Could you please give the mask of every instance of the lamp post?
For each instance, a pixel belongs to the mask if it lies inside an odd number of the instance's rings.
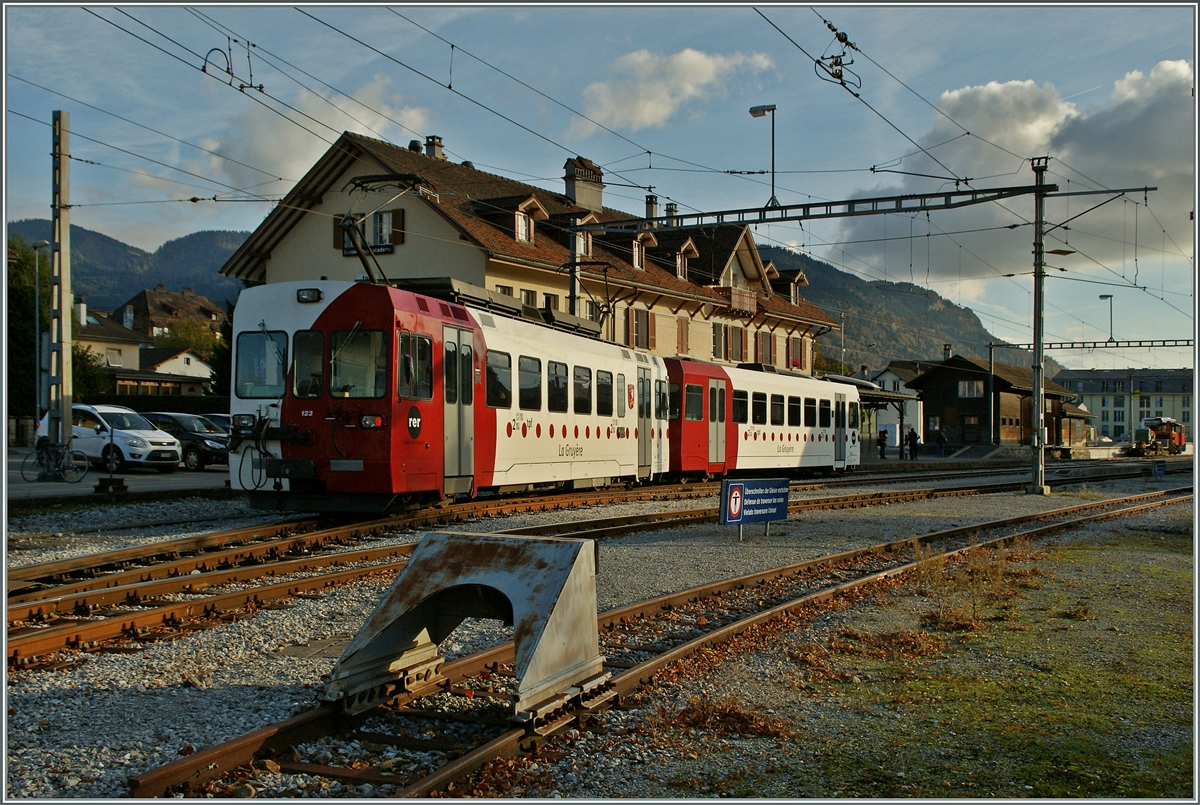
[[[1113,336],[1113,294],[1103,294],[1098,296],[1100,300],[1108,300],[1110,309],[1110,336],[1108,340],[1109,342],[1113,342],[1116,340]]]
[[[777,108],[775,104],[752,106],[749,111],[752,116],[757,118],[769,114],[771,115],[771,160],[772,190],[770,199],[765,207],[779,207],[780,205],[776,197],[775,190],[775,117],[774,113]]]
[[[49,241],[42,240],[32,244],[35,255],[34,287],[35,291],[35,379],[34,392],[35,396],[34,419],[35,430],[41,416],[40,408],[41,398],[40,340],[41,342],[40,329],[40,250],[50,245]]]

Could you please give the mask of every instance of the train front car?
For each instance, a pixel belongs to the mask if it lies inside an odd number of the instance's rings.
[[[253,507],[298,511],[381,511],[399,500],[441,496],[444,475],[440,402],[433,399],[433,357],[443,338],[441,325],[420,316],[414,295],[380,285],[333,282],[285,282],[242,291],[234,315],[232,407],[234,442],[230,460],[231,486],[246,491]],[[471,358],[467,356],[467,378],[473,375]]]

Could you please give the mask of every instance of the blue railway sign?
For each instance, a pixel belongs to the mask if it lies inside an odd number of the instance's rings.
[[[720,525],[739,525],[747,523],[786,519],[790,485],[788,479],[759,479],[755,480],[723,481],[722,486],[720,514]]]

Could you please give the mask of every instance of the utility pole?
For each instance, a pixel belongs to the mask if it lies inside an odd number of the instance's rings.
[[[50,412],[48,419],[48,436],[50,441],[62,443],[69,453],[73,434],[72,425],[73,392],[72,381],[72,347],[71,310],[73,301],[70,276],[69,189],[69,112],[54,110],[52,120],[52,224],[51,281]]]
[[[1034,337],[1033,394],[1032,438],[1033,458],[1031,483],[1028,490],[1030,494],[1046,495],[1050,490],[1045,486],[1044,461],[1044,452],[1047,435],[1044,413],[1045,404],[1044,385],[1044,253],[1043,232],[1044,226],[1045,174],[1048,167],[1048,156],[1030,160],[1036,177],[1034,236],[1034,290],[1033,333]]]

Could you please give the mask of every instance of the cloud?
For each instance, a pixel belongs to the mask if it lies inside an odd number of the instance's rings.
[[[626,128],[632,132],[648,128],[661,128],[678,112],[690,103],[721,92],[734,76],[742,72],[757,72],[771,67],[771,60],[763,54],[712,55],[689,48],[667,56],[640,50],[621,56],[612,66],[606,80],[592,83],[583,90],[585,111],[590,118],[609,127]],[[584,134],[595,128],[585,122],[573,124],[575,134]]]
[[[250,105],[210,142],[212,150],[227,155],[237,155],[237,163],[210,155],[196,165],[196,172],[225,177],[225,181],[238,188],[263,187],[266,194],[277,194],[291,187],[280,188],[279,183],[262,185],[275,176],[292,182],[302,177],[344,130],[394,142],[406,143],[427,124],[425,109],[405,106],[390,77],[378,74],[352,94],[358,104],[340,95],[328,98],[337,108],[308,92],[290,103],[302,113],[282,109],[295,123],[289,122],[256,104]],[[320,125],[304,115],[323,121],[328,125]]]
[[[1047,236],[1048,249],[1066,240],[1079,253],[1069,258],[1052,258],[1075,276],[1121,282],[1120,273],[1133,277],[1135,255],[1169,265],[1178,249],[1191,256],[1191,212],[1195,173],[1192,65],[1183,61],[1163,61],[1145,74],[1134,70],[1113,83],[1107,100],[1084,109],[1062,98],[1053,84],[1028,81],[993,82],[943,92],[935,105],[955,122],[934,112],[929,132],[919,140],[941,164],[921,154],[891,168],[899,171],[946,176],[948,167],[977,188],[1033,185],[1035,176],[1025,158],[1050,156],[1046,182],[1058,184],[1059,192],[1156,186],[1144,199],[1140,191],[1081,215],[1110,196],[1098,195],[1051,198],[1046,202],[1046,221],[1051,225],[1073,218],[1068,229],[1058,228]],[[932,279],[987,278],[996,286],[1000,274],[1030,272],[1033,207],[1031,194],[1003,202],[931,214],[929,223],[902,215],[845,219],[835,240],[857,242],[845,248],[892,279],[908,279],[911,247],[907,237],[911,228],[923,241],[927,228],[933,237],[915,247],[918,280],[927,268]],[[954,190],[954,184],[905,175],[890,186],[870,188],[862,197]],[[1174,261],[1189,290],[1190,264],[1176,254]],[[862,242],[884,237],[884,226],[889,242]],[[939,231],[964,233],[939,237]],[[988,233],[966,231],[996,227]]]

